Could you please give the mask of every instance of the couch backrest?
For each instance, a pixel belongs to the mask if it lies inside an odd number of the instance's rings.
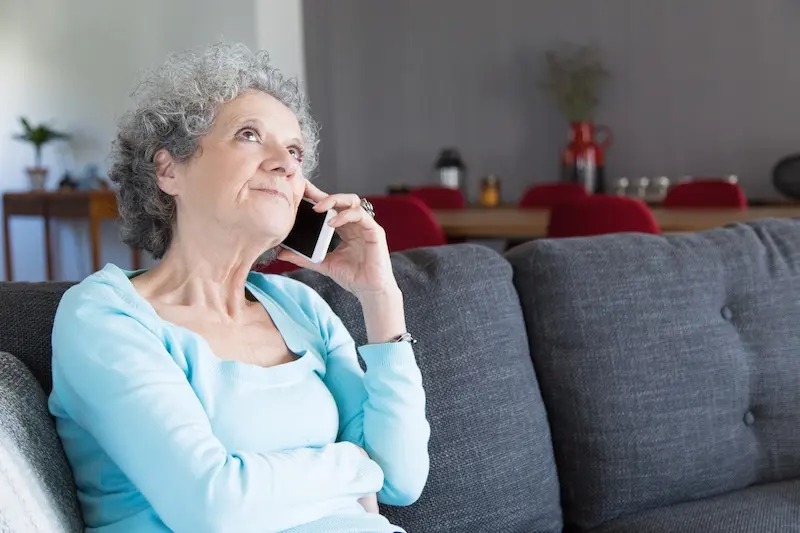
[[[416,250],[393,255],[394,270],[405,296],[408,328],[420,341],[414,346],[426,389],[428,418],[431,425],[431,474],[420,501],[409,507],[383,509],[392,521],[412,532],[499,531],[517,533],[562,531],[558,484],[547,418],[529,354],[521,310],[513,284],[511,267],[501,256],[487,248],[471,245],[458,245]],[[47,391],[50,386],[50,332],[54,311],[67,284],[15,284],[0,284],[0,349],[17,354],[31,369]],[[357,301],[327,278],[306,270],[289,274],[311,286],[327,300],[359,343],[365,341],[363,318]],[[35,407],[38,417],[47,420],[45,406],[40,401]],[[25,446],[36,448],[40,445],[34,436],[27,436]],[[6,423],[6,414],[0,411],[0,440]],[[52,455],[49,461],[64,461],[62,453]],[[42,462],[41,456],[29,455],[29,461]],[[0,525],[4,510],[0,505]],[[0,375],[7,372],[0,364]],[[33,387],[31,379],[24,387]]]
[[[699,233],[659,237],[631,234],[585,239],[541,240],[508,253],[525,315],[532,355],[551,424],[566,524],[584,530],[620,515],[737,490],[753,484],[800,477],[800,221],[769,220]]]
[[[50,360],[51,356],[51,333],[55,312],[63,292],[74,283],[66,282],[38,283],[17,282],[13,283],[0,283],[0,351],[9,352],[24,362],[39,382],[47,395],[51,388]]]

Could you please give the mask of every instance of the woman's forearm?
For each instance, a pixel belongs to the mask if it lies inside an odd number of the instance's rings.
[[[396,338],[406,332],[405,312],[402,292],[396,287],[378,293],[374,293],[359,298],[364,316],[368,344],[378,344],[388,342]]]

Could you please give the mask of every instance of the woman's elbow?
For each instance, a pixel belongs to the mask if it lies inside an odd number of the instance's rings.
[[[415,486],[414,490],[407,490],[394,493],[391,497],[391,501],[387,501],[381,502],[389,505],[401,507],[409,506],[417,502],[421,496],[424,486],[424,484],[417,488]]]
[[[419,472],[415,475],[406,475],[392,483],[386,483],[379,496],[379,501],[385,504],[395,506],[408,506],[417,502],[421,496],[427,482],[428,474],[427,466],[423,471]]]

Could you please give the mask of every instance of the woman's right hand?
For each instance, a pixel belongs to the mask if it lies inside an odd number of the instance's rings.
[[[379,514],[379,510],[376,493],[372,493],[364,496],[358,499],[358,503],[369,513]],[[370,458],[366,451],[362,447],[358,447],[359,450],[365,457]]]

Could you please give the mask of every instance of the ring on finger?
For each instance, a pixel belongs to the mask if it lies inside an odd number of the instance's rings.
[[[365,198],[360,199],[360,204],[363,210],[372,217],[374,218],[375,216],[374,208],[370,201]]]

